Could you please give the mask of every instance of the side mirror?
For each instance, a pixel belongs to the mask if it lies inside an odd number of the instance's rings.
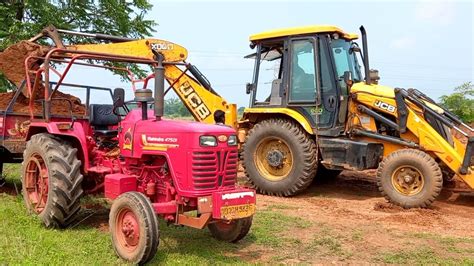
[[[123,88],[117,88],[114,90],[113,97],[113,104],[114,108],[124,107],[125,92]]]
[[[246,94],[250,94],[254,89],[254,87],[253,83],[247,83],[246,86]]]
[[[352,76],[352,72],[350,71],[345,71],[344,74],[344,81],[348,88],[350,88],[351,87],[353,83]]]

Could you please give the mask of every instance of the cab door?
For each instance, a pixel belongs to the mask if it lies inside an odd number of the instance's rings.
[[[290,40],[289,49],[290,47],[289,60],[290,69],[288,81],[289,81],[289,91],[287,99],[288,107],[297,110],[305,116],[312,126],[314,131],[321,135],[335,135],[339,134],[339,130],[335,130],[334,126],[337,121],[337,117],[339,105],[338,98],[339,93],[337,85],[334,79],[333,69],[330,58],[328,46],[324,38],[306,37],[308,38],[295,38]]]

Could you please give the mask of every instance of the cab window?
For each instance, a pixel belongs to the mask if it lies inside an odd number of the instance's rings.
[[[314,46],[312,40],[298,40],[292,42],[292,52],[291,61],[292,65],[291,74],[291,78],[290,101],[294,101],[315,102],[316,100],[315,66]]]

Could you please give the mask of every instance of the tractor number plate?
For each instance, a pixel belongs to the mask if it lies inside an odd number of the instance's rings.
[[[251,216],[255,213],[255,208],[256,210],[255,204],[243,204],[245,205],[241,205],[227,206],[221,207],[221,218],[228,219],[236,219],[243,218]]]

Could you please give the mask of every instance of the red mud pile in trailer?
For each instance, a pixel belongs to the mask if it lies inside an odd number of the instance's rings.
[[[0,53],[0,70],[8,80],[14,84],[19,88],[25,77],[25,59],[30,56],[36,56],[41,57],[45,56],[49,49],[49,47],[42,46],[28,41],[23,41],[9,47]],[[74,114],[85,114],[85,107],[77,97],[57,91],[56,91],[52,98],[59,98],[68,99],[72,104],[72,109]],[[18,113],[29,113],[29,100],[27,91],[25,89],[19,96],[13,106],[13,112]],[[71,106],[67,100],[53,100],[51,106],[51,113],[61,115],[69,115],[71,111]],[[38,114],[42,113],[42,102],[37,100],[44,99],[44,86],[39,86],[33,97],[35,100],[33,109],[33,113]],[[16,92],[12,92],[0,93],[0,111],[5,110]],[[31,60],[29,67],[30,70],[38,70],[42,64],[41,60]],[[31,80],[34,80],[34,74],[31,74]]]

